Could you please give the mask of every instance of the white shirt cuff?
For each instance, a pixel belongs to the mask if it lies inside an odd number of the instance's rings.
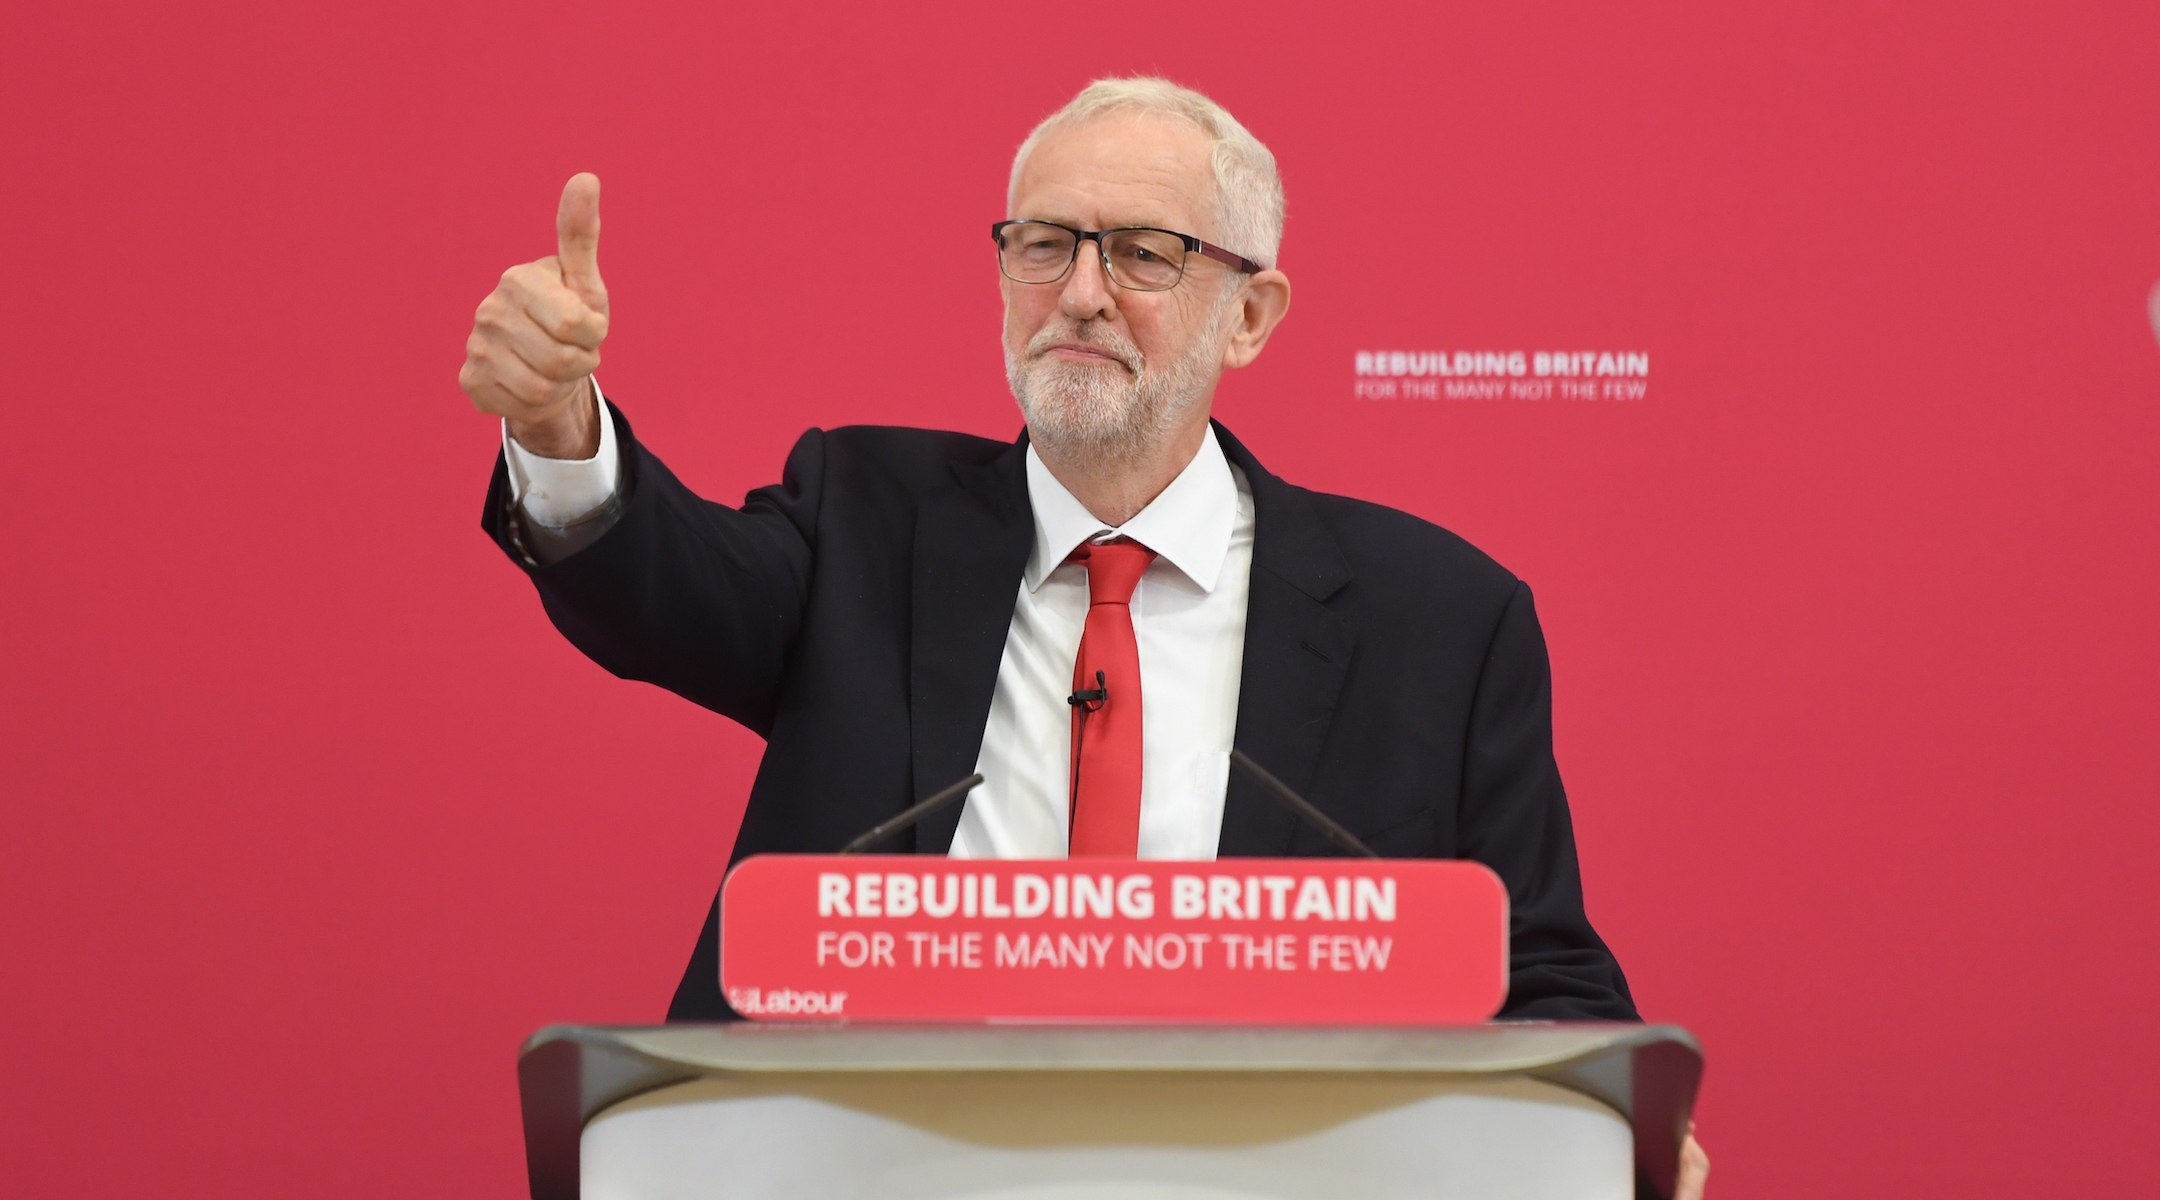
[[[552,459],[528,452],[511,437],[505,421],[503,431],[503,446],[513,500],[521,505],[531,522],[560,531],[600,510],[615,493],[619,475],[619,457],[611,413],[596,378],[593,382],[599,422],[599,445],[594,457],[581,460]]]

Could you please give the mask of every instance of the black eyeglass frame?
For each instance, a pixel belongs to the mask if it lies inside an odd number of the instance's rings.
[[[1137,289],[1120,281],[1112,267],[1102,239],[1108,235],[1123,232],[1155,232],[1180,239],[1188,254],[1197,253],[1234,268],[1242,274],[1255,274],[1265,270],[1263,266],[1232,251],[1206,242],[1192,235],[1154,227],[1127,227],[1098,231],[1080,230],[1054,222],[1032,219],[1011,219],[993,223],[991,229],[993,240],[1000,250],[999,266],[1002,277],[1024,284],[1050,284],[1062,281],[1071,270],[1083,242],[1093,240],[1096,244],[1106,277],[1127,290],[1169,291],[1175,288],[1182,280],[1185,264],[1181,262],[1178,280],[1161,289]],[[1052,278],[1040,281],[1016,279],[1005,271],[1002,257],[1004,229],[1021,224],[1035,224],[1060,229],[1074,236],[1072,254],[1065,268]]]

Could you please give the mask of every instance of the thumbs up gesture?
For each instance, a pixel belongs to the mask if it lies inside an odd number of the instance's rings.
[[[608,297],[597,266],[599,179],[583,172],[566,182],[558,212],[558,254],[508,269],[493,292],[479,305],[459,383],[478,410],[503,417],[520,446],[545,458],[590,458],[598,449],[598,411],[590,378],[600,363],[599,348],[608,330]]]

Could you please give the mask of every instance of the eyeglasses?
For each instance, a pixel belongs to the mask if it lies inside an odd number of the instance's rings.
[[[999,268],[1005,277],[1021,283],[1046,284],[1062,280],[1076,261],[1080,243],[1091,240],[1097,244],[1105,272],[1119,287],[1137,291],[1165,291],[1179,284],[1191,253],[1211,258],[1250,275],[1265,268],[1232,252],[1189,235],[1154,228],[1134,227],[1103,231],[1083,231],[1043,221],[1009,220],[996,223],[990,229],[999,249]]]

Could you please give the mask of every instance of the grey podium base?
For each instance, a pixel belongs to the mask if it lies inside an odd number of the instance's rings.
[[[531,1194],[535,1200],[572,1200],[580,1195],[580,1145],[585,1126],[609,1107],[648,1092],[700,1079],[1067,1072],[1116,1073],[1124,1076],[1262,1073],[1272,1077],[1384,1075],[1466,1081],[1534,1080],[1568,1089],[1611,1107],[1632,1127],[1638,1197],[1669,1198],[1703,1065],[1699,1044],[1679,1027],[1612,1024],[1510,1024],[1412,1029],[1243,1027],[762,1025],[727,1023],[631,1027],[552,1026],[531,1036],[520,1054],[519,1075]]]

